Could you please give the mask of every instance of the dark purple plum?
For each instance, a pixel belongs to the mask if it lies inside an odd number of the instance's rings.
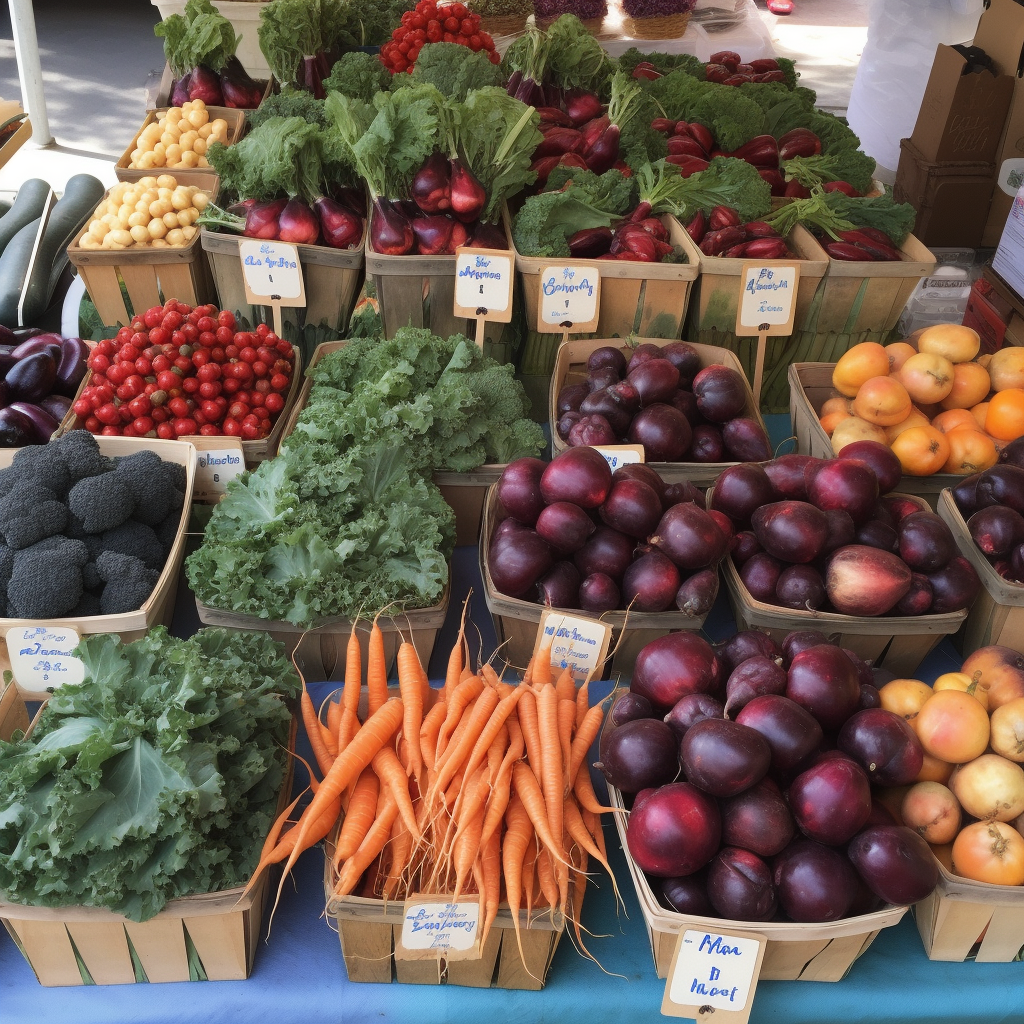
[[[709,718],[720,719],[724,718],[724,709],[722,703],[707,693],[691,693],[681,698],[663,719],[676,735],[677,739],[681,740],[689,728],[698,722]]]
[[[771,871],[768,866],[760,857],[746,850],[735,847],[726,846],[711,861],[708,868],[707,890],[711,903],[722,917],[730,920],[751,921],[768,921],[774,916],[776,909],[776,900]]]
[[[600,760],[596,765],[608,781],[622,792],[635,793],[647,788],[659,787],[671,782],[678,774],[678,745],[673,732],[663,721],[655,718],[642,718],[628,721],[602,734],[600,742]]]
[[[680,759],[686,777],[692,784],[714,796],[722,798],[734,796],[753,786],[765,776],[771,763],[771,751],[766,739],[753,729],[724,719],[705,719],[688,729],[680,744]]]

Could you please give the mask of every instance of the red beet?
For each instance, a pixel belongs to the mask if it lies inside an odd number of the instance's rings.
[[[897,905],[911,904],[922,900],[932,892],[939,879],[937,862],[926,841],[911,829],[901,826],[874,826],[865,829],[850,842],[847,852],[853,865],[871,890],[885,902]]]
[[[773,862],[773,879],[779,904],[788,917],[797,922],[822,922],[838,920],[848,914],[857,892],[857,877],[850,863],[844,855],[833,848],[805,839],[799,839],[779,854]]]
[[[663,503],[667,486],[665,482],[651,466],[643,463],[626,463],[614,471],[612,476],[613,484],[621,480],[638,480],[653,488]]]
[[[679,611],[692,618],[702,618],[708,614],[713,606],[717,597],[719,588],[719,575],[717,568],[701,570],[682,582],[675,597],[675,604]]]
[[[643,362],[629,372],[627,380],[639,393],[641,405],[645,407],[657,403],[667,403],[678,388],[680,377],[679,371],[673,363],[666,359],[658,357]]]
[[[722,822],[722,840],[724,844],[748,850],[762,857],[774,856],[786,847],[795,834],[795,825],[786,803],[777,785],[766,777],[754,786],[742,793],[722,802],[721,806]]]
[[[627,372],[632,372],[636,367],[649,360],[662,357],[662,347],[653,343],[646,342],[638,345],[632,349],[628,363]]]
[[[556,551],[569,554],[579,549],[596,528],[591,518],[582,508],[569,502],[555,502],[544,509],[537,519],[535,528],[538,534],[551,544]]]
[[[725,445],[721,429],[714,424],[699,424],[693,428],[689,456],[689,460],[700,464],[717,463],[725,461],[726,455]]]
[[[973,567],[963,556],[956,556],[942,569],[928,575],[933,591],[933,598],[929,613],[941,614],[971,607],[981,588],[981,581]]]
[[[821,645],[804,651],[793,657],[788,672],[787,697],[799,704],[812,714],[826,731],[837,731],[859,707],[860,685],[857,669],[841,649],[830,645]]]
[[[677,745],[673,732],[664,722],[655,718],[643,718],[626,722],[602,734],[600,744],[600,761],[595,765],[610,783],[623,792],[636,793],[646,788],[662,786],[673,781],[678,774]]]
[[[715,483],[711,503],[711,507],[725,513],[734,523],[743,524],[749,521],[754,511],[761,506],[776,501],[776,496],[772,484],[762,468],[755,464],[743,464],[729,467],[722,472]]]
[[[533,526],[546,504],[540,492],[540,478],[547,464],[537,458],[521,458],[508,464],[503,471],[498,483],[498,498],[510,516],[527,526]]]
[[[821,744],[823,736],[819,723],[803,708],[784,696],[767,695],[753,699],[737,714],[737,722],[756,730],[765,738],[771,751],[771,768],[774,776],[786,781],[804,765]]]
[[[741,531],[734,536],[730,545],[730,554],[737,568],[741,568],[749,558],[763,550],[752,531]]]
[[[706,719],[691,726],[684,735],[680,745],[680,760],[686,777],[693,785],[714,796],[722,798],[734,796],[756,784],[768,771],[771,760],[771,751],[766,739],[755,730],[737,723],[722,719]]]
[[[560,453],[547,465],[540,478],[540,493],[548,504],[558,501],[568,501],[587,509],[599,507],[606,499],[611,488],[611,471],[605,459],[591,447],[568,448]]]
[[[606,526],[598,526],[586,543],[574,554],[574,560],[584,577],[597,573],[605,574],[618,582],[631,562],[636,545],[636,540]]]
[[[768,634],[754,629],[738,631],[714,647],[723,673],[726,678],[741,664],[747,660],[758,656],[773,659],[778,658],[781,654],[781,650]]]
[[[608,713],[610,725],[615,727],[634,720],[653,717],[653,710],[649,702],[642,696],[627,691],[620,694],[613,703]]]
[[[725,711],[727,717],[734,718],[743,707],[756,697],[768,694],[784,694],[788,676],[778,660],[768,657],[756,656],[745,660],[736,667],[729,676],[726,683],[726,700]]]
[[[578,595],[580,584],[579,572],[573,563],[563,560],[556,563],[538,582],[538,603],[552,607],[572,609],[578,607]]]
[[[868,440],[854,441],[844,447],[838,457],[842,460],[856,460],[861,462],[874,472],[878,482],[880,494],[887,494],[896,488],[902,478],[902,467],[898,458],[889,446],[880,442]]]
[[[721,831],[720,815],[716,801],[688,783],[675,783],[662,787],[633,808],[627,824],[627,847],[635,862],[645,873],[658,877],[686,876],[702,868],[718,850]]]
[[[581,403],[579,411],[585,416],[599,415],[604,417],[616,435],[620,436],[626,433],[632,418],[631,412],[624,406],[615,400],[609,388],[603,388],[587,395]]]
[[[766,463],[763,468],[780,498],[790,500],[807,501],[807,493],[805,473],[809,466],[818,465],[822,460],[806,455],[791,454],[778,457]]]
[[[774,557],[788,562],[807,563],[814,561],[822,551],[828,535],[828,522],[824,513],[807,501],[785,500],[762,506],[755,510],[751,518],[751,524],[756,537],[766,552]]]
[[[999,506],[994,506],[976,511],[967,521],[968,530],[979,549],[989,558],[1008,558],[1017,547],[1024,543],[1024,516],[1010,508]]]
[[[757,421],[751,418],[738,417],[726,422],[722,427],[722,436],[726,452],[730,459],[741,462],[762,462],[772,458],[772,449],[767,433]]]
[[[496,589],[501,593],[513,597],[525,597],[532,589],[536,583],[552,566],[554,559],[551,546],[533,530],[524,528],[495,538],[491,543],[488,554],[488,569]]]
[[[341,249],[351,249],[359,245],[363,234],[363,220],[348,208],[328,197],[322,196],[314,201],[313,206],[318,218],[325,243],[331,247]]]
[[[680,584],[679,570],[669,558],[657,551],[651,551],[637,558],[626,570],[623,577],[622,593],[625,604],[639,612],[650,613],[663,611],[671,607]]]
[[[557,411],[559,415],[572,411],[579,411],[583,400],[590,393],[587,385],[580,383],[566,386],[559,391],[557,399]]]
[[[858,526],[866,522],[879,496],[878,480],[873,470],[860,461],[835,459],[824,462],[813,471],[808,483],[808,497],[811,502],[822,510],[839,509],[847,511]]]
[[[603,368],[612,368],[616,373],[618,378],[625,377],[627,370],[627,361],[622,351],[618,348],[610,346],[604,346],[593,351],[587,359],[587,371]]]
[[[626,534],[644,540],[662,519],[662,504],[658,493],[648,484],[640,480],[627,478],[612,481],[611,490],[597,512],[605,524]]]
[[[928,511],[917,511],[900,520],[898,525],[899,555],[911,569],[923,573],[931,573],[943,568],[953,556],[956,550],[956,545],[948,525],[935,513]]]
[[[415,237],[410,220],[397,203],[377,196],[373,201],[369,230],[370,247],[376,253],[383,255],[405,255],[411,252],[415,243]]]
[[[826,589],[820,573],[810,565],[792,565],[781,571],[776,586],[776,603],[784,607],[802,610],[817,611],[827,603]]]
[[[727,539],[709,514],[690,502],[672,506],[660,517],[650,541],[682,569],[693,570],[715,566],[724,555],[727,547]]]
[[[580,585],[578,598],[580,607],[588,612],[601,613],[619,608],[621,604],[621,594],[618,586],[614,580],[606,574],[601,572],[588,575]]]
[[[722,703],[710,695],[703,693],[691,693],[681,698],[663,719],[673,731],[677,739],[681,740],[687,731],[698,722],[708,718],[724,719],[724,709]]]
[[[619,438],[612,426],[606,418],[599,414],[582,415],[569,431],[568,440],[570,446],[578,448],[584,447],[609,445],[617,443]]]
[[[837,549],[855,542],[857,529],[850,514],[844,510],[834,509],[825,512],[828,524],[828,536],[821,554],[828,554]]]
[[[822,632],[815,630],[802,630],[788,633],[782,642],[782,649],[784,664],[788,668],[795,656],[805,650],[821,645],[828,645],[832,643]]]
[[[708,917],[716,914],[707,894],[705,872],[701,871],[691,876],[663,879],[660,886],[662,904],[675,912],[691,916]]]
[[[703,368],[693,379],[693,391],[697,399],[698,408],[703,416],[711,422],[725,423],[734,418],[740,416],[746,407],[747,399],[747,389],[745,380],[738,372],[731,368],[716,364]]]
[[[768,921],[775,915],[776,900],[771,871],[768,866],[761,858],[746,850],[727,846],[721,850],[711,862],[708,868],[707,890],[710,901],[721,916],[730,920],[755,921]]]
[[[480,218],[487,200],[487,195],[483,186],[470,169],[459,159],[451,161],[450,190],[452,211],[458,220],[464,223],[470,223]]]
[[[923,749],[913,729],[902,716],[880,708],[873,708],[855,713],[843,726],[837,740],[839,749],[856,760],[867,773],[873,784],[884,786],[904,786],[914,782],[923,765]]]
[[[665,490],[662,496],[663,509],[667,510],[675,505],[688,502],[692,502],[703,508],[704,502],[703,496],[693,483],[689,481],[681,481],[666,486]]]
[[[808,838],[828,845],[837,846],[845,844],[863,827],[871,811],[871,792],[867,777],[860,766],[843,754],[820,761],[797,777],[788,789],[790,808],[799,828]]]
[[[451,209],[451,165],[447,157],[439,151],[435,151],[413,177],[410,189],[410,197],[425,214],[443,213]]]
[[[783,563],[763,551],[750,557],[739,571],[741,580],[753,599],[765,603],[775,603],[778,582],[783,568]]]
[[[647,459],[656,462],[666,461],[673,462],[681,461],[690,446],[692,432],[686,416],[671,405],[656,403],[641,410],[631,422],[627,436],[629,442],[643,445]]]
[[[682,631],[655,639],[643,647],[637,657],[630,689],[647,697],[655,708],[665,713],[688,693],[712,693],[719,687],[719,665],[714,652],[706,640],[692,632]]]

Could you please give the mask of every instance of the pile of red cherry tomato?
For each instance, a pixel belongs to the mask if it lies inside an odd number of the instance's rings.
[[[420,0],[414,10],[403,13],[400,26],[393,31],[391,40],[381,47],[380,59],[392,73],[411,71],[423,45],[435,42],[449,42],[468,47],[475,52],[485,51],[493,64],[501,62],[490,34],[480,31],[480,18],[460,2],[439,5],[433,0]]]
[[[266,438],[284,407],[294,372],[294,348],[261,323],[253,332],[237,332],[234,314],[211,305],[192,307],[172,299],[135,317],[111,339],[98,342],[87,361],[91,376],[73,407],[83,426],[94,434],[171,439],[191,435],[240,437],[244,441]]]

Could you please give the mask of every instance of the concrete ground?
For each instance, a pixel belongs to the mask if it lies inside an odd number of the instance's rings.
[[[113,184],[113,165],[133,137],[146,112],[145,87],[148,78],[163,69],[162,41],[153,35],[152,28],[160,18],[155,7],[146,0],[97,0],[77,4],[62,0],[34,0],[48,114],[56,145],[42,150],[29,143],[0,170],[0,193],[14,191],[27,177],[41,176],[59,191],[71,175],[85,171]],[[797,10],[789,17],[775,17],[758,1],[758,5],[779,54],[797,59],[803,83],[817,91],[821,107],[839,111],[845,110],[866,34],[869,0],[795,0]],[[21,97],[9,16],[5,3],[0,12],[0,96],[8,100]]]

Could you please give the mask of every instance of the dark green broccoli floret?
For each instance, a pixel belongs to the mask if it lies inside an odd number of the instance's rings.
[[[149,526],[156,526],[174,509],[176,488],[174,478],[167,468],[170,464],[165,462],[155,453],[149,450],[143,450],[117,460],[116,473],[128,486],[135,500],[135,518]]]
[[[21,449],[16,453],[12,462],[12,468],[16,470],[22,479],[37,484],[50,490],[60,499],[65,499],[73,481],[63,454],[53,444],[31,445]]]
[[[0,543],[0,616],[6,617],[7,600],[6,596],[7,586],[10,580],[13,569],[14,552],[4,544]]]
[[[40,541],[26,548],[14,552],[13,569],[17,571],[30,564],[41,555],[50,552],[59,552],[70,561],[82,568],[89,560],[89,551],[83,541],[62,536],[53,536]]]
[[[89,534],[96,534],[115,527],[126,521],[135,510],[136,500],[127,475],[114,471],[79,480],[71,489],[68,499],[68,507],[73,515],[79,518],[83,529]]]
[[[147,568],[141,560],[133,556],[105,550],[96,561],[96,568],[99,575],[106,584],[100,597],[101,614],[120,614],[139,609],[150,595],[159,577],[158,573]]]
[[[70,615],[76,617],[84,617],[95,616],[101,614],[100,597],[86,591],[82,596],[75,608],[71,611]]]
[[[10,616],[28,618],[53,618],[66,615],[78,604],[83,592],[82,568],[72,548],[60,547],[55,549],[39,551],[35,556],[16,559],[14,569],[7,587]]]
[[[95,561],[89,561],[84,565],[82,570],[83,586],[86,592],[94,593],[98,596],[102,590],[104,583],[98,572]]]
[[[272,117],[287,117],[298,116],[325,129],[328,123],[324,108],[324,101],[315,98],[309,91],[286,88],[281,92],[270,96],[263,100],[257,110],[247,113],[246,122],[249,130],[255,129]]]
[[[353,51],[343,55],[332,67],[330,75],[323,83],[324,90],[328,93],[333,91],[371,103],[375,94],[390,90],[392,76],[378,56],[358,51]]]
[[[103,550],[108,550],[137,557],[150,569],[161,570],[166,560],[167,549],[161,542],[152,528],[132,518],[116,528],[104,532],[99,539]]]
[[[49,446],[57,450],[64,459],[72,481],[107,472],[112,468],[112,460],[101,454],[95,437],[88,430],[76,429],[51,442]]]
[[[470,90],[500,85],[503,79],[500,67],[492,63],[486,53],[470,51],[454,43],[437,42],[424,45],[420,51],[410,76],[413,85],[432,84],[447,98],[462,102]]]
[[[165,471],[169,476],[175,488],[182,493],[185,491],[187,484],[187,474],[184,466],[174,463],[165,463]]]
[[[169,551],[177,536],[178,530],[181,524],[180,507],[179,510],[172,513],[161,523],[155,529],[156,535],[166,552]]]
[[[68,515],[68,507],[60,501],[50,489],[22,480],[0,502],[0,532],[9,547],[16,549],[25,548],[45,538],[61,533],[66,526]]]

